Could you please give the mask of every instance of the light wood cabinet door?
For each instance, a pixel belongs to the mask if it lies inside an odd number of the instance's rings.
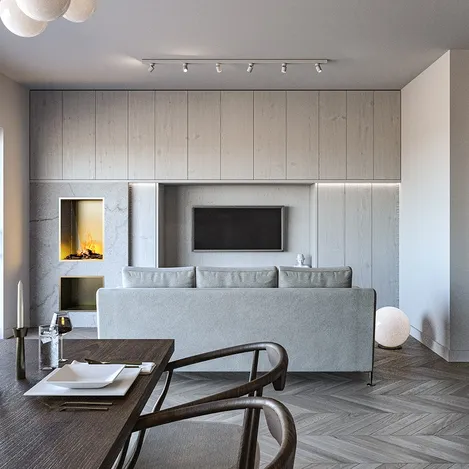
[[[286,92],[282,91],[256,91],[254,94],[254,179],[286,179]]]
[[[96,179],[128,179],[128,91],[96,91]]]
[[[155,159],[154,155],[155,147],[155,126],[154,122],[155,118],[154,91],[129,91],[129,108],[128,115],[129,123],[128,152],[129,164],[128,168],[129,174],[129,179],[154,179],[154,173]]]
[[[372,286],[377,292],[377,308],[390,305],[394,306],[398,304],[399,288],[399,216],[398,212],[399,202],[399,184],[374,184],[372,190]]]
[[[94,91],[63,91],[63,178],[72,180],[75,179],[95,179],[96,159],[96,99],[96,95]]]
[[[61,91],[35,91],[31,93],[30,112],[30,178],[42,180],[51,179],[63,179],[63,116],[62,112],[63,94]]]
[[[317,234],[318,238],[317,251],[317,257],[318,267],[326,267],[343,266],[345,263],[345,184],[318,184],[317,201]]]
[[[373,179],[373,91],[351,91],[347,93],[347,179]]]
[[[248,180],[253,179],[253,170],[254,162],[253,149],[254,145],[253,140],[253,91],[225,91],[221,93],[221,179],[231,180],[229,179]]]
[[[370,288],[372,284],[371,276],[372,272],[372,214],[371,204],[372,196],[372,184],[345,184],[345,265],[352,267],[353,275],[353,285],[365,288]]]
[[[188,176],[188,151],[187,144],[188,136],[187,119],[187,91],[157,91],[155,94],[155,175],[156,179],[167,180],[185,180]]]
[[[318,178],[318,92],[314,91],[287,91],[287,179],[291,179],[300,180],[304,179],[309,180]]]
[[[319,97],[319,178],[333,180],[346,180],[346,143],[347,139],[346,118],[346,91],[320,91]]]
[[[194,180],[201,180],[205,179],[212,180],[220,179],[220,92],[211,91],[205,92],[197,92],[188,92],[188,133],[189,137],[188,146],[188,178]]]
[[[374,174],[373,178],[377,180],[384,179],[400,179],[400,160],[401,156],[400,129],[400,91],[376,91],[374,94]]]

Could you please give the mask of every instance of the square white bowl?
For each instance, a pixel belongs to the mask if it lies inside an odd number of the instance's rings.
[[[53,373],[46,379],[47,383],[62,387],[76,389],[93,389],[102,388],[114,382],[117,377],[125,367],[125,365],[113,364],[99,364],[95,365],[81,364],[70,364],[63,367]]]

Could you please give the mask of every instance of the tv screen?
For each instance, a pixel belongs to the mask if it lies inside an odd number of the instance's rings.
[[[205,207],[193,207],[193,251],[283,251],[283,216],[284,208],[279,206],[267,206],[255,207],[239,206],[235,207],[223,206],[209,206]]]

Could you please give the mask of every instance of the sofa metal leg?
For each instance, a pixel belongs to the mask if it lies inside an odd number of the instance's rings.
[[[372,387],[376,385],[374,384],[373,380],[374,374],[373,370],[369,372],[369,383],[368,381],[367,386],[372,386]]]

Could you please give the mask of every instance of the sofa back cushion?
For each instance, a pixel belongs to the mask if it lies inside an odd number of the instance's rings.
[[[124,288],[193,288],[195,285],[195,267],[189,267],[163,268],[125,267],[122,269],[122,283]]]
[[[290,267],[279,267],[279,288],[351,288],[352,284],[352,269],[349,267],[325,268],[312,268]]]
[[[277,287],[278,279],[277,271],[276,267],[242,268],[206,267],[196,267],[196,284],[197,288],[273,288]]]

